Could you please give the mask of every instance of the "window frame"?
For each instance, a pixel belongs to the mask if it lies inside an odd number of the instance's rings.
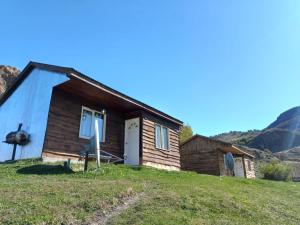
[[[96,110],[94,110],[88,107],[84,106],[82,106],[80,118],[79,136],[79,138],[83,139],[87,139],[88,140],[93,137],[93,133],[94,133],[92,129],[93,129],[93,125],[95,121],[95,114],[97,113],[103,116],[103,120],[102,135],[102,140],[99,142],[105,142],[106,130],[106,113],[101,112]],[[91,137],[86,136],[82,135],[81,136],[82,119],[83,114],[84,110],[92,113],[92,126],[89,128],[91,129],[90,131],[92,135]]]
[[[159,150],[168,151],[170,151],[171,147],[170,149],[170,133],[169,128],[160,124],[155,123],[154,128],[155,144],[155,148]],[[167,148],[163,148],[164,145],[163,130],[165,128],[167,132],[167,137],[168,143]],[[161,138],[160,142],[161,146],[157,146],[157,139],[156,128],[157,126],[160,127],[160,140]]]

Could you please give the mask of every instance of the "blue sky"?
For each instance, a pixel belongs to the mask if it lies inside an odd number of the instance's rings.
[[[300,105],[300,1],[281,1],[269,0],[243,1],[155,0],[148,1],[142,0],[109,0],[105,1],[93,0],[20,1],[9,0],[1,2],[0,64],[12,65],[22,69],[30,60],[72,67],[112,87],[159,109],[190,124],[195,132],[205,135],[212,135],[232,130],[262,129],[274,120],[282,112],[292,107]]]

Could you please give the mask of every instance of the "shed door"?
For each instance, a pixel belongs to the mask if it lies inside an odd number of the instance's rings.
[[[244,172],[243,159],[240,157],[235,157],[234,159],[235,163],[234,168],[234,172],[236,177],[245,177]]]
[[[133,166],[139,165],[139,153],[140,129],[140,119],[138,118],[133,118],[135,119],[130,119],[125,121],[125,135],[124,142],[125,140],[124,151],[124,163],[128,165],[135,165]]]

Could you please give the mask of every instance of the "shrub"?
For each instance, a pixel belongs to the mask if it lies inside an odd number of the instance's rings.
[[[283,163],[276,161],[272,161],[274,162],[262,164],[260,167],[260,172],[262,175],[264,179],[274,180],[281,181],[290,181],[292,178],[293,168],[291,165]]]

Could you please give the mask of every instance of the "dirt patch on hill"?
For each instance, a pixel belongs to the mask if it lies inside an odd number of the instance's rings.
[[[91,219],[87,222],[83,224],[85,225],[104,225],[108,224],[110,220],[119,215],[124,211],[132,206],[137,202],[138,202],[141,197],[143,197],[144,193],[141,193],[134,196],[126,197],[121,200],[122,203],[119,205],[111,209],[107,212],[99,212]]]

